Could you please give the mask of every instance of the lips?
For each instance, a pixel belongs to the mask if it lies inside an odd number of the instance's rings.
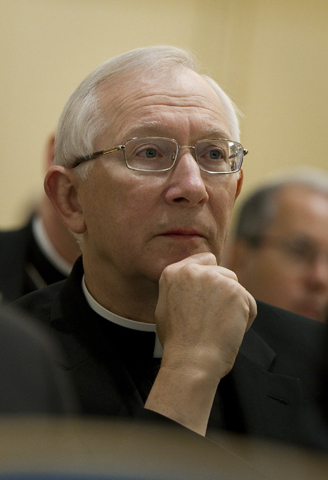
[[[204,237],[206,236],[199,231],[195,229],[188,229],[178,228],[176,229],[171,229],[161,234],[162,236],[175,237]]]

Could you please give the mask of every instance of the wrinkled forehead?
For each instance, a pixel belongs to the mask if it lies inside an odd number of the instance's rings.
[[[215,124],[220,124],[220,131],[224,132],[226,137],[230,135],[227,117],[222,104],[217,94],[202,76],[186,67],[179,67],[160,69],[153,72],[141,73],[135,72],[135,76],[125,75],[117,78],[109,84],[105,82],[99,89],[98,94],[99,104],[108,127],[117,127],[121,129],[125,121],[136,122],[143,116],[143,121],[147,120],[147,114],[151,115],[172,112],[181,119],[192,113],[206,119],[208,123],[212,123],[215,130]]]

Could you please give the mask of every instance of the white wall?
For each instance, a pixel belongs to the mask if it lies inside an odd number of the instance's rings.
[[[245,193],[275,170],[300,164],[309,164],[327,169],[326,133],[328,124],[328,85],[328,2],[322,0],[172,0],[0,0],[0,52],[1,56],[0,83],[1,87],[0,104],[0,229],[18,225],[42,190],[44,145],[49,134],[54,130],[60,113],[69,94],[86,75],[101,62],[112,56],[136,47],[161,43],[177,45],[193,50],[207,72],[215,78],[239,106],[245,116],[242,122],[242,143],[251,151],[245,159]]]

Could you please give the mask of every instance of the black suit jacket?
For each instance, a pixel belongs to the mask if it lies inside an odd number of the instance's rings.
[[[15,310],[8,310],[0,309],[0,414],[39,414],[46,415],[76,413],[78,409],[78,403],[72,386],[59,366],[62,357],[56,344],[49,339],[48,332],[44,326],[38,324],[33,320]]]
[[[43,286],[59,281],[65,278],[45,257],[39,248],[35,240],[32,229],[32,218],[26,225],[19,229],[0,232],[0,301],[13,301],[37,289],[42,285]]]
[[[209,422],[209,431],[220,429],[295,443],[299,443],[303,430],[300,423],[300,408],[312,398],[315,385],[314,359],[317,341],[321,331],[319,323],[262,303],[258,301],[258,315],[251,328],[246,334],[232,371],[220,383],[214,402]],[[113,325],[93,312],[88,305],[82,291],[81,282],[83,270],[81,257],[76,263],[68,280],[31,294],[19,300],[17,304],[33,313],[51,326],[66,353],[65,369],[72,378],[77,389],[84,413],[110,415],[136,418],[150,415],[143,407],[147,392],[144,388],[144,376],[150,384],[153,378],[144,372],[151,370],[155,334],[148,332],[132,332],[127,329]]]

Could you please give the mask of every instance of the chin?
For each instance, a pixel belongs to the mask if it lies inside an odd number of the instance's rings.
[[[164,269],[170,265],[177,263],[193,255],[200,253],[214,253],[208,248],[203,246],[200,248],[183,248],[175,249],[171,248],[164,254],[156,256],[157,255],[152,255],[152,257],[148,259],[147,264],[147,277],[153,281],[159,281],[159,280]]]
[[[179,262],[189,257],[198,253],[204,253],[209,251],[203,249],[202,250],[196,251],[180,252],[170,256],[169,258],[163,259],[163,261],[161,267],[161,273],[168,266]]]

